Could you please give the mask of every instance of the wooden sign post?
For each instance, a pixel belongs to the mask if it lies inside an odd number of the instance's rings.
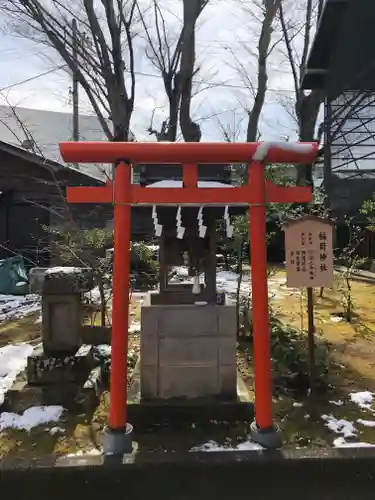
[[[327,219],[320,218],[315,216],[306,215],[296,219],[287,221],[284,225],[286,262],[287,287],[292,288],[298,288],[331,287],[333,284],[333,237],[332,222]]]
[[[287,221],[284,225],[285,243],[287,287],[292,288],[307,288],[308,337],[308,352],[311,402],[315,400],[315,341],[314,337],[315,329],[314,323],[313,292],[313,287],[332,287],[333,283],[333,225],[330,220],[310,215],[306,215],[296,219]]]

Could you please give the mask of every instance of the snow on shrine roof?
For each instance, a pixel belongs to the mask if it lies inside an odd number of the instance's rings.
[[[155,182],[144,187],[146,188],[183,188],[183,181],[174,180],[170,180],[166,180]],[[216,181],[200,181],[198,180],[197,184],[198,188],[234,188],[238,186]],[[230,203],[229,206],[240,206],[247,207],[247,204],[239,203]],[[199,204],[195,205],[189,203],[188,206],[200,206]],[[218,204],[217,206],[222,206],[222,204]],[[162,203],[157,205],[163,206]],[[183,202],[180,206],[184,206]],[[216,206],[211,204],[210,204],[210,206]]]
[[[175,180],[163,180],[147,185],[146,188],[183,188],[183,182]],[[198,181],[198,188],[232,188],[236,186],[216,181]]]

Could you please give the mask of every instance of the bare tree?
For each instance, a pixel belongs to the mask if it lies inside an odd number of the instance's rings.
[[[229,142],[230,143],[239,141],[243,127],[244,117],[242,113],[240,116],[236,110],[232,110],[227,114],[230,114],[230,119],[223,121],[218,114],[214,118],[217,123],[220,134],[225,142]]]
[[[302,82],[306,67],[308,55],[312,42],[312,36],[315,25],[319,19],[322,11],[324,0],[304,0],[302,6],[297,5],[295,0],[290,5],[292,11],[304,12],[302,22],[297,22],[292,15],[286,15],[283,1],[279,5],[279,15],[282,33],[285,44],[286,54],[292,71],[295,97],[295,114],[297,118],[299,137],[300,141],[312,141],[315,137],[315,129],[320,107],[324,97],[324,93],[320,90],[313,90],[307,93],[302,87]],[[311,165],[304,165],[297,168],[297,183],[300,184],[306,183],[312,185],[313,183]],[[301,44],[294,43],[298,37],[302,37]]]
[[[178,32],[174,33],[167,21],[160,0],[152,0],[152,22],[148,25],[144,17],[140,12],[145,38],[147,43],[146,56],[161,75],[168,102],[168,118],[162,122],[160,129],[154,127],[153,122],[156,110],[153,111],[148,132],[160,141],[176,141],[179,121],[183,136],[186,141],[199,141],[201,136],[200,126],[191,119],[190,112],[192,96],[193,78],[197,71],[195,67],[195,33],[197,20],[209,0],[183,0],[183,21]]]
[[[273,24],[278,10],[281,4],[281,0],[263,0],[263,16],[257,51],[257,84],[254,93],[254,102],[252,108],[248,112],[249,119],[247,129],[247,141],[252,142],[256,141],[258,136],[259,124],[260,116],[264,105],[267,88],[268,77],[267,72],[267,60],[271,52],[274,47],[271,43],[273,30]]]
[[[245,107],[248,118],[246,134],[246,140],[251,143],[259,139],[259,124],[261,115],[265,101],[268,84],[268,73],[267,62],[272,52],[280,39],[273,40],[274,24],[281,0],[253,0],[249,3],[244,0],[238,0],[241,7],[241,14],[250,21],[249,31],[253,32],[255,25],[260,26],[259,36],[254,40],[255,50],[252,43],[244,42],[240,42],[241,50],[241,55],[229,45],[224,48],[231,53],[231,61],[229,65],[234,69],[240,78],[246,92],[250,96],[246,97],[248,101]],[[250,71],[253,67],[254,71]]]
[[[177,136],[178,120],[181,97],[181,90],[179,82],[179,67],[181,59],[181,40],[182,28],[179,34],[175,35],[171,32],[158,0],[152,0],[152,22],[149,26],[139,7],[138,9],[147,44],[146,49],[146,56],[162,77],[164,87],[168,102],[169,111],[167,119],[162,122],[160,129],[154,129],[154,123],[155,109],[152,114],[150,124],[148,131],[150,135],[155,135],[158,141],[168,141],[172,142],[176,141]]]
[[[98,2],[91,0],[51,0],[47,3],[43,0],[9,0],[0,3],[0,11],[8,15],[16,32],[39,43],[46,44],[56,50],[71,72],[75,74],[78,81],[84,90],[98,118],[102,128],[109,140],[126,141],[130,139],[130,121],[134,107],[135,89],[134,52],[133,39],[137,0],[102,0]],[[72,19],[76,19],[80,36],[76,45],[72,25]],[[125,78],[125,73],[129,74],[130,78]],[[112,128],[108,121],[108,117],[112,122]]]
[[[209,0],[183,0],[183,24],[181,38],[181,57],[179,77],[180,81],[181,95],[180,122],[181,131],[185,141],[190,142],[199,142],[201,138],[201,130],[199,124],[193,121],[191,115],[191,106],[193,82],[193,78],[195,74],[195,38],[197,21],[204,8],[208,3]]]

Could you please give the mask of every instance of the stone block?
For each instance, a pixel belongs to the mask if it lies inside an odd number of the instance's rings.
[[[227,306],[223,306],[217,307],[218,320],[218,324],[217,335],[222,336],[229,336],[227,337],[235,336],[237,320],[236,319],[236,307],[233,305],[229,305]]]
[[[217,338],[218,350],[218,361],[219,365],[236,365],[236,339],[233,334],[232,338]]]
[[[36,350],[32,355],[28,357],[27,364],[27,379],[29,385],[59,384],[70,383],[85,383],[91,370],[94,368],[94,359],[93,348],[90,346],[84,346],[79,349],[75,355],[71,356],[67,355],[55,356],[50,356],[44,353],[43,349]]]
[[[41,294],[42,292],[45,275],[48,268],[44,267],[34,267],[36,268],[31,268],[29,272],[29,279],[30,293],[37,294]]]
[[[143,305],[141,309],[141,317],[142,333],[141,337],[152,336],[157,336],[159,327],[159,320],[160,312],[159,307],[147,306]]]
[[[161,399],[182,398],[193,399],[197,398],[214,396],[218,395],[218,387],[217,366],[210,367],[198,366],[179,366],[177,367],[159,366],[159,396]]]
[[[140,347],[140,356],[143,364],[148,365],[157,365],[159,361],[159,344],[157,336],[150,336],[144,337],[141,334]]]
[[[159,397],[158,371],[158,367],[156,365],[150,366],[144,365],[142,364],[140,376],[141,394],[142,399],[154,399]]]
[[[211,304],[205,306],[185,305],[168,305],[143,306],[141,320],[141,399],[176,399],[185,398],[190,399],[215,397],[236,400],[236,308],[232,306],[219,306]]]
[[[34,406],[55,405],[60,405],[69,410],[76,411],[76,404],[75,399],[77,391],[77,384],[55,384],[44,386],[40,386],[28,385],[27,382],[19,382],[14,384],[12,388],[7,392],[4,405],[3,410],[16,413],[22,413],[29,408]]]
[[[218,382],[218,392],[222,398],[226,399],[231,400],[235,399],[237,395],[237,376],[236,363],[229,365],[219,365]]]
[[[68,294],[78,294],[85,293],[91,290],[94,286],[93,271],[89,268],[77,268],[58,267],[49,269],[45,272],[42,290],[43,295],[46,294],[51,295],[55,294],[59,295]]]
[[[159,324],[159,336],[172,337],[187,337],[212,336],[217,334],[217,317],[215,313],[216,307],[206,306],[173,306],[164,308],[164,314],[160,315]]]
[[[99,365],[91,370],[89,374],[87,379],[84,384],[77,392],[75,399],[76,404],[82,407],[86,414],[91,414],[97,407],[100,402],[100,398],[103,388],[103,384],[102,369]]]
[[[161,338],[159,346],[159,360],[160,366],[215,366],[217,362],[217,357],[216,340],[211,337],[200,337],[196,338]]]
[[[69,351],[73,353],[82,345],[81,329],[82,317],[82,310],[80,296],[74,295],[51,295],[42,297],[42,326],[43,344],[44,350],[53,353],[60,351],[67,352]]]

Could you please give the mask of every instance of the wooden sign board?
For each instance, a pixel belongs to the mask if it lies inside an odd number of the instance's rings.
[[[292,288],[317,287],[331,287],[333,284],[333,227],[331,221],[313,216],[304,216],[284,223],[287,287]]]

